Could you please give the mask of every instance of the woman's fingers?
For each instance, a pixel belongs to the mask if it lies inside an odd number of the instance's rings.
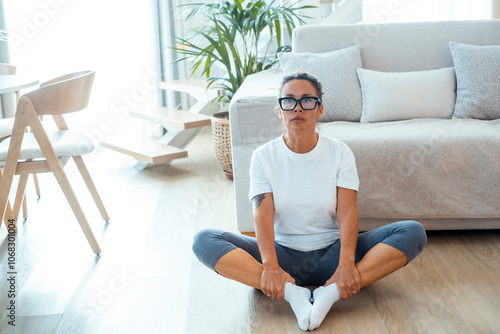
[[[284,300],[284,295],[285,285],[289,282],[295,285],[295,280],[286,272],[280,269],[278,272],[263,272],[261,279],[261,289],[264,294],[273,299],[280,300]]]
[[[262,273],[261,280],[261,289],[264,294],[265,294],[269,297],[274,299],[278,298],[279,292],[279,278],[278,274],[266,272],[265,271]]]
[[[359,292],[360,288],[360,283],[358,282],[335,282],[339,291],[341,299],[345,300],[352,297]]]
[[[284,297],[284,285],[280,283],[282,282],[277,282],[277,284],[273,285],[268,295],[270,298],[278,300],[282,300]]]
[[[291,279],[293,280],[289,274],[282,270],[278,273],[278,279],[277,283],[276,290],[277,293],[275,298],[273,299],[281,300],[285,299],[284,298],[284,291],[286,283]]]
[[[348,291],[348,287],[347,289],[345,285],[341,285],[343,286],[339,288],[339,291],[341,299],[344,300],[350,298]]]

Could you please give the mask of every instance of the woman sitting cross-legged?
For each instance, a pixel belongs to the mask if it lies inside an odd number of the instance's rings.
[[[256,149],[253,154],[250,169],[250,187],[249,196],[253,204],[256,238],[212,229],[200,231],[194,238],[193,250],[201,262],[221,275],[258,289],[271,298],[289,302],[302,330],[313,330],[319,326],[334,303],[339,300],[353,297],[364,287],[394,272],[412,260],[421,252],[427,241],[425,230],[418,222],[410,221],[395,222],[358,235],[357,193],[359,182],[353,152],[339,140],[327,138],[316,132],[316,121],[321,117],[323,112],[321,84],[312,76],[302,71],[285,77],[280,88],[279,115],[287,129],[285,134]],[[320,286],[312,292],[302,285],[315,285]]]

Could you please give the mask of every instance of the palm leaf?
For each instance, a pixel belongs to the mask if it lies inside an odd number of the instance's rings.
[[[206,23],[193,29],[191,34],[187,39],[177,38],[181,46],[172,48],[183,56],[174,62],[180,62],[187,61],[191,62],[190,70],[192,75],[199,72],[206,77],[208,88],[225,90],[225,98],[230,100],[247,76],[270,68],[278,62],[277,56],[268,55],[270,49],[274,44],[279,52],[290,51],[290,45],[282,45],[282,28],[287,27],[287,34],[291,37],[293,28],[304,23],[306,16],[299,11],[315,7],[313,6],[300,6],[300,0],[291,3],[285,1],[281,6],[277,0],[264,1],[266,0],[226,0],[219,3],[201,3],[187,4],[179,6],[180,11],[176,17],[189,20],[200,16]],[[263,54],[259,54],[259,46],[262,33],[268,31],[272,38],[264,44]],[[212,76],[211,69],[215,64],[223,68],[227,73],[220,77]]]

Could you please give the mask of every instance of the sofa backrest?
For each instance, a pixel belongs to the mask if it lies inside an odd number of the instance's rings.
[[[337,50],[356,45],[360,46],[363,64],[363,68],[388,72],[395,72],[427,70],[453,66],[453,62],[449,48],[449,41],[475,45],[500,45],[500,20],[472,20],[466,21],[416,22],[411,23],[328,25],[304,26],[294,29],[292,41],[292,51],[300,53],[306,52],[319,53]]]

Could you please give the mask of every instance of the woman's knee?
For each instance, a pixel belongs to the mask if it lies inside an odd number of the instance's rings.
[[[205,229],[196,233],[193,239],[192,249],[194,253],[200,260],[206,255],[210,253],[209,249],[213,246],[214,241],[220,237],[222,231],[214,229]]]
[[[409,230],[409,234],[412,235],[415,240],[419,245],[420,251],[426,245],[427,241],[427,237],[425,229],[422,224],[416,221],[412,220],[408,221],[407,222],[407,229]]]
[[[223,256],[233,249],[238,248],[238,242],[239,238],[231,232],[215,229],[205,229],[200,231],[194,236],[192,249],[198,260],[211,269],[215,271],[215,266],[222,256]],[[257,250],[258,246],[256,246]]]
[[[404,238],[407,245],[407,250],[406,254],[408,258],[408,262],[411,262],[416,256],[420,254],[427,243],[427,237],[425,229],[422,224],[416,221],[412,220],[401,222],[403,224],[406,237]]]

